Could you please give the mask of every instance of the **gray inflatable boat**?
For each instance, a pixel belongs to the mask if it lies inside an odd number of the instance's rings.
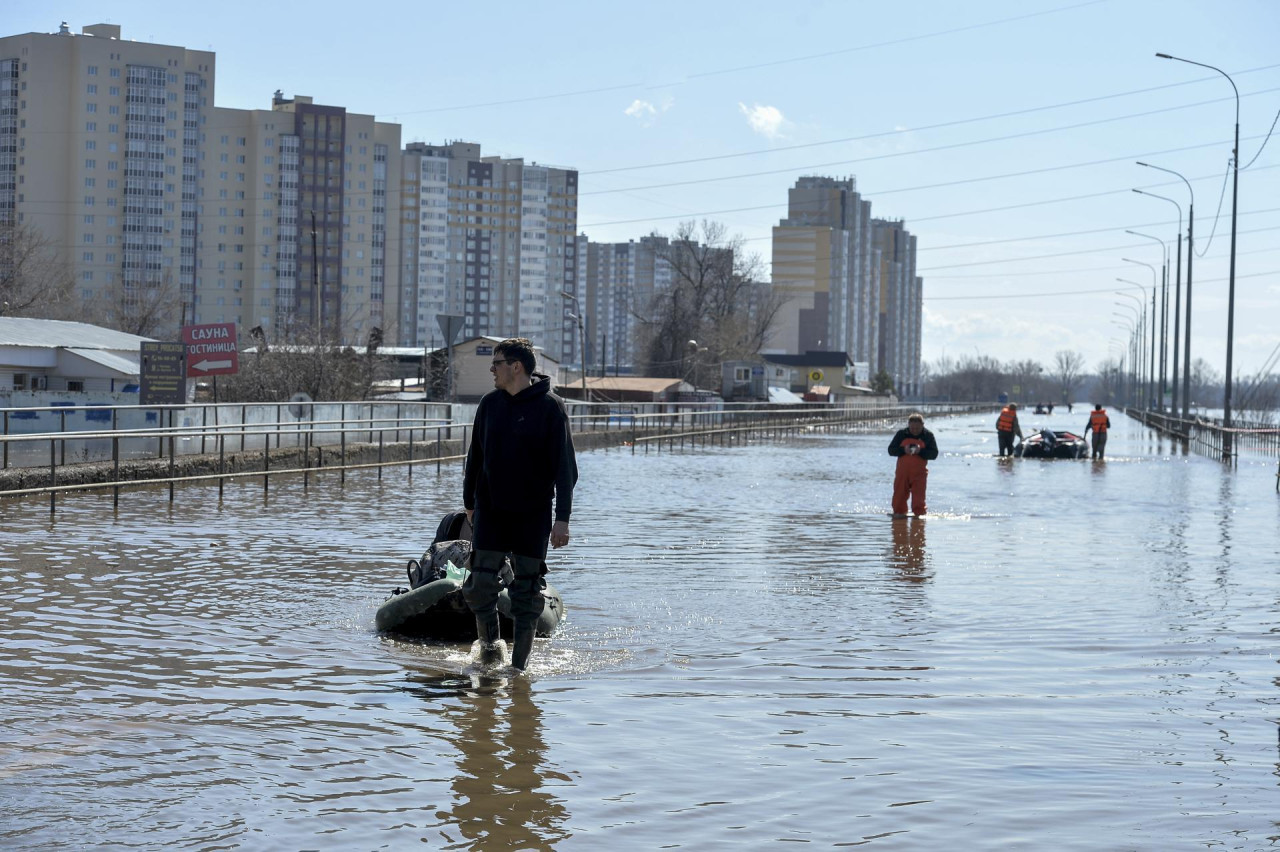
[[[376,610],[376,630],[405,636],[457,641],[474,641],[477,637],[475,620],[462,595],[460,580],[446,576],[409,590],[398,590]],[[557,590],[548,583],[543,592],[546,603],[536,625],[535,636],[548,637],[554,634],[564,616],[564,604]],[[513,624],[510,614],[511,602],[507,590],[503,588],[498,601],[499,617],[503,638],[511,639]]]

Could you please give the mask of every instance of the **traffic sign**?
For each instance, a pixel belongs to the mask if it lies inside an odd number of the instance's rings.
[[[140,345],[140,405],[172,405],[181,404],[185,401],[186,381],[187,372],[185,368],[186,346],[180,342],[143,341]]]
[[[233,374],[238,372],[238,354],[236,328],[234,322],[183,326],[183,338],[187,351],[187,377],[196,377],[223,374]]]

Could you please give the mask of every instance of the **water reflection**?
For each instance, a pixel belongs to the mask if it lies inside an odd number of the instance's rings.
[[[433,676],[414,675],[407,690],[428,700],[432,715],[439,720],[441,732],[459,751],[452,782],[453,812],[438,812],[445,833],[458,845],[445,848],[552,850],[570,834],[565,828],[567,812],[563,802],[546,789],[546,780],[569,781],[567,776],[546,768],[547,746],[543,736],[541,710],[533,699],[531,683],[522,676],[509,680],[484,674]]]
[[[927,521],[917,518],[893,520],[892,525],[892,548],[890,554],[890,563],[899,569],[899,576],[904,580],[922,582],[929,579],[927,571],[927,556],[925,544],[925,533]]]

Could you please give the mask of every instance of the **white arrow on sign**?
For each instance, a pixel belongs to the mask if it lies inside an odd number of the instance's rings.
[[[203,360],[191,365],[192,369],[200,371],[207,371],[215,369],[220,369],[232,367],[232,360],[227,360],[216,360],[218,361]]]

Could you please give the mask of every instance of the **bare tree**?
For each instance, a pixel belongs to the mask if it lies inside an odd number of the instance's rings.
[[[386,360],[377,356],[373,336],[368,346],[361,349],[341,345],[339,333],[330,327],[315,329],[309,326],[290,326],[274,341],[268,340],[265,332],[255,328],[248,335],[259,342],[255,353],[242,353],[238,374],[220,377],[219,396],[221,401],[240,402],[283,401],[300,392],[308,394],[314,400],[356,400],[368,397],[376,377],[390,367]]]
[[[1066,403],[1072,403],[1071,396],[1080,382],[1085,361],[1084,356],[1077,351],[1067,350],[1060,350],[1055,353],[1054,362],[1054,375],[1061,393],[1061,402]]]
[[[1101,395],[1094,401],[1100,403],[1115,404],[1122,398],[1124,378],[1119,361],[1113,358],[1108,358],[1098,363],[1096,368],[1097,374],[1097,386],[1094,393]]]
[[[1009,380],[1009,390],[1016,400],[1034,402],[1039,400],[1043,395],[1042,378],[1046,370],[1041,363],[1033,359],[1025,359],[1021,361],[1011,362],[1006,367]]]
[[[0,221],[0,315],[59,319],[70,318],[76,314],[74,278],[71,268],[55,252],[50,241],[30,226]]]
[[[762,278],[762,263],[757,255],[745,253],[741,237],[729,237],[723,224],[704,220],[700,226],[692,221],[681,224],[661,256],[672,268],[672,284],[655,294],[649,309],[639,314],[644,361],[642,368],[646,375],[678,376],[690,372],[689,365],[752,357],[767,343],[783,301]]]
[[[105,319],[105,324],[114,329],[145,337],[174,337],[185,316],[181,294],[171,272],[167,271],[143,282],[132,284],[119,283],[112,289],[101,294],[94,304],[94,312]]]
[[[1212,408],[1221,407],[1223,398],[1223,383],[1222,374],[1215,370],[1204,358],[1197,358],[1192,363],[1190,374],[1190,381],[1191,405],[1203,408],[1207,407]]]

